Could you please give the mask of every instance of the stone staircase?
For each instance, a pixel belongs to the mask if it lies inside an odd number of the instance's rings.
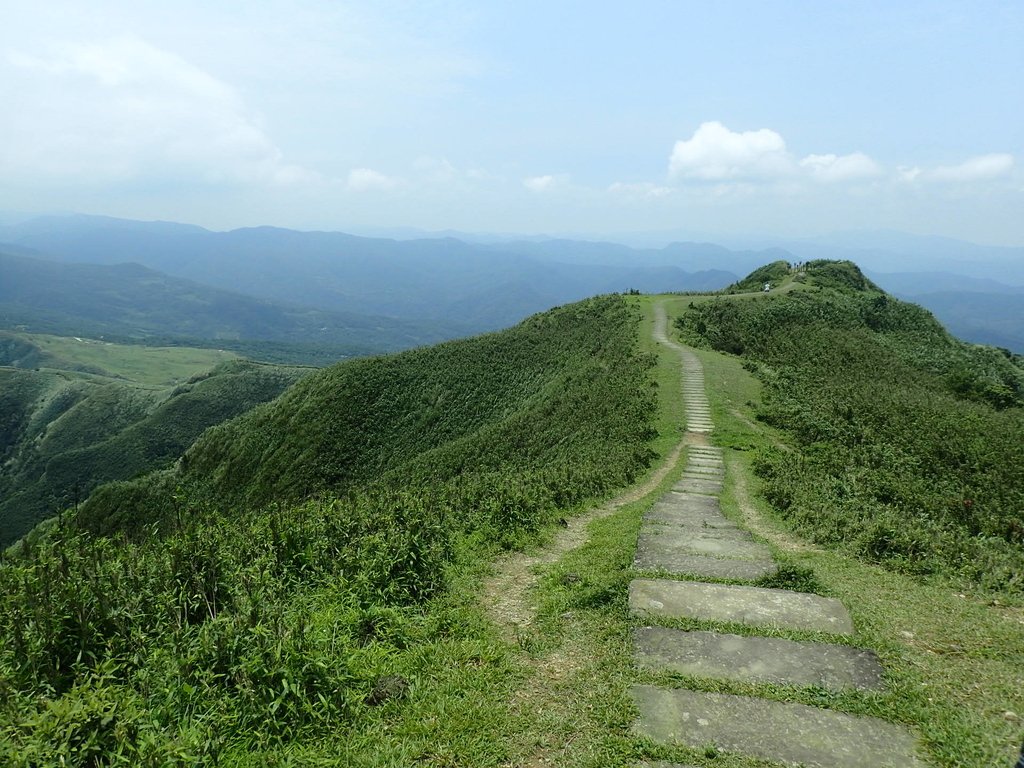
[[[769,549],[721,514],[718,497],[726,474],[721,449],[703,443],[714,428],[699,360],[692,352],[666,339],[661,317],[659,340],[681,352],[684,368],[683,392],[691,441],[683,478],[648,511],[641,526],[634,568],[639,572],[629,587],[630,612],[650,624],[636,629],[634,637],[635,660],[640,669],[723,681],[817,688],[876,690],[884,686],[882,666],[872,652],[845,643],[854,639],[855,627],[841,602],[817,595],[731,583],[709,583],[702,580],[753,581],[777,571]],[[881,720],[796,703],[671,687],[635,685],[632,694],[640,713],[633,732],[659,743],[734,752],[780,764],[836,768],[916,768],[926,765],[918,759],[916,739],[906,728]],[[827,633],[839,642],[808,642],[736,632],[737,625],[756,629]],[[695,619],[706,629],[691,632],[671,627]],[[648,763],[647,768],[690,768],[666,763]]]

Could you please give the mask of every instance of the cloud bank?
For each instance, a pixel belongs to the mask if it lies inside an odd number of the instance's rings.
[[[210,184],[259,182],[286,185],[315,181],[318,174],[288,162],[234,89],[186,60],[132,35],[95,42],[57,44],[42,53],[9,52],[5,69],[20,82],[18,106],[0,121],[0,167],[13,176],[38,175],[61,178],[71,183],[91,184],[151,178],[200,180]]]
[[[959,164],[929,168],[901,165],[892,173],[868,155],[859,151],[842,155],[834,153],[809,154],[798,160],[787,148],[785,141],[779,133],[770,129],[737,132],[716,121],[701,123],[690,139],[676,141],[669,158],[668,179],[674,183],[701,182],[716,182],[715,190],[720,193],[724,184],[749,190],[750,185],[784,181],[791,185],[806,181],[839,185],[887,178],[905,182],[969,183],[996,180],[1009,176],[1016,164],[1013,155],[1006,153],[991,153],[970,158]],[[609,191],[619,191],[627,185],[615,183]]]

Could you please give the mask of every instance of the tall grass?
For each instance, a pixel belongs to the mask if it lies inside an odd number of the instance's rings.
[[[310,376],[273,404],[205,434],[177,470],[99,489],[80,517],[11,556],[0,567],[0,633],[10,640],[0,651],[0,760],[13,766],[213,764],[243,744],[266,748],[358,730],[381,702],[406,695],[407,681],[383,688],[378,663],[415,643],[458,637],[464,631],[442,606],[454,567],[530,541],[585,500],[600,496],[640,474],[650,461],[655,401],[651,380],[652,356],[637,353],[637,317],[621,297],[606,297],[543,314],[508,332],[389,358],[351,363]]]

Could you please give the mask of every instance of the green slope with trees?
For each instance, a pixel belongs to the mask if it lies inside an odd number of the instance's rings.
[[[809,262],[801,272],[785,276],[791,289],[757,296],[696,301],[676,323],[688,342],[741,356],[765,385],[759,418],[790,433],[796,451],[768,450],[757,463],[769,500],[812,539],[913,573],[952,572],[994,588],[1024,589],[1024,372],[1019,358],[996,349],[963,343],[947,334],[925,309],[893,299],[879,290],[850,262]]]
[[[466,609],[465,579],[501,548],[528,543],[583,503],[633,481],[651,462],[656,406],[652,356],[638,351],[638,310],[621,297],[604,297],[550,311],[508,331],[390,357],[348,362],[309,375],[278,399],[203,435],[173,470],[99,488],[78,515],[8,555],[0,571],[0,632],[11,639],[0,652],[0,755],[6,765],[267,764],[265,753],[330,743],[330,754],[361,747],[364,762],[378,750],[377,729],[409,688],[454,684],[490,689],[507,668],[481,641],[479,619]],[[474,696],[449,697],[445,716],[457,724],[479,705]],[[453,738],[476,739],[471,728]]]
[[[93,488],[106,481],[131,478],[171,464],[206,429],[275,397],[309,370],[274,366],[235,359],[228,353],[175,347],[167,349],[124,346],[81,339],[0,333],[0,476],[0,546],[6,546],[31,529],[37,522],[85,499]]]
[[[651,495],[594,522],[589,542],[560,558],[533,557],[532,583],[526,613],[510,620],[513,637],[500,636],[480,587],[495,557],[512,548],[542,546],[564,518],[643,475],[656,454],[679,439],[678,358],[663,351],[659,365],[637,338],[640,311],[651,312],[651,300],[608,296],[541,314],[508,331],[381,358],[351,361],[309,374],[278,398],[203,433],[179,460],[160,472],[100,486],[81,508],[5,555],[0,572],[0,740],[0,762],[12,765],[513,765],[551,762],[569,766],[632,765],[643,759],[753,768],[755,761],[704,749],[653,752],[631,735],[630,685],[646,673],[634,669],[626,594],[640,516],[682,471],[674,468]],[[752,520],[805,588],[844,600],[857,621],[858,643],[877,651],[886,665],[888,689],[878,693],[736,685],[725,691],[868,714],[913,726],[937,766],[980,768],[1016,748],[1019,701],[1021,541],[1019,537],[1022,374],[1019,358],[952,339],[927,312],[880,293],[852,264],[810,262],[799,271],[779,263],[717,295],[668,298],[681,337],[700,346],[728,471],[722,507],[731,518]],[[20,396],[34,403],[43,387],[33,380]],[[792,531],[828,546],[807,548]],[[763,490],[773,509],[750,492]]]

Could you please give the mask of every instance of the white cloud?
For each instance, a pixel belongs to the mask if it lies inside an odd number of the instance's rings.
[[[539,176],[528,177],[523,179],[523,185],[532,192],[539,193],[545,192],[551,189],[563,181],[564,177],[557,176],[548,174]]]
[[[669,173],[671,177],[716,181],[737,179],[766,178],[788,175],[793,170],[793,161],[780,134],[769,129],[741,132],[732,131],[717,121],[702,123],[690,139],[677,141],[670,156]]]
[[[1005,153],[991,153],[970,158],[960,164],[949,166],[939,166],[932,168],[923,168],[916,166],[901,166],[897,168],[897,180],[906,183],[938,182],[943,183],[964,183],[995,180],[1009,175],[1016,163],[1013,155]]]
[[[379,191],[393,191],[402,185],[401,180],[384,174],[375,170],[367,168],[359,168],[349,171],[347,185],[350,190],[356,192]]]
[[[92,43],[62,43],[44,52],[12,52],[0,66],[0,77],[18,82],[18,110],[11,110],[0,123],[0,168],[10,175],[89,184],[150,179],[212,183],[265,183],[287,185],[320,180],[317,173],[288,163],[234,88],[180,57],[131,35]]]
[[[923,172],[921,168],[916,166],[898,166],[896,178],[899,181],[907,183],[913,183],[922,176]]]
[[[809,172],[813,178],[825,182],[839,182],[877,177],[882,175],[882,168],[871,158],[865,154],[858,152],[840,156],[833,154],[811,154],[801,160],[799,166]]]
[[[633,198],[652,199],[663,198],[672,195],[674,191],[671,187],[656,184],[649,182],[638,182],[634,183],[618,182],[614,182],[606,189],[610,193],[616,195]]]
[[[940,181],[961,182],[980,181],[994,179],[1008,174],[1014,166],[1014,156],[1000,152],[973,157],[955,166],[938,166],[926,174],[929,179]]]

